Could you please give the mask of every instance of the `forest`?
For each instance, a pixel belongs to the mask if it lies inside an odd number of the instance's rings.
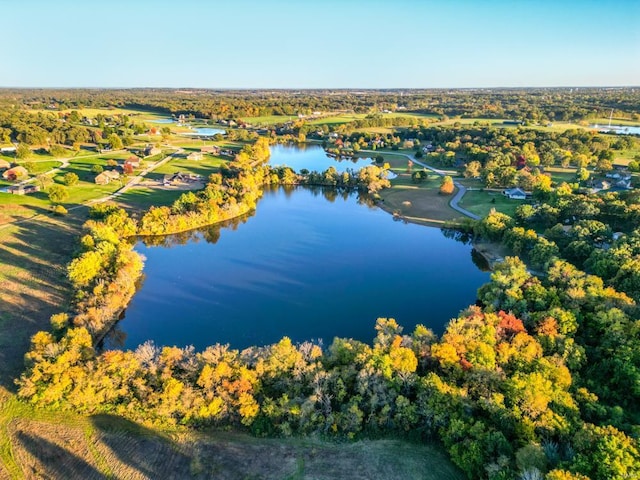
[[[1,102],[21,105],[0,111],[1,136],[35,146],[56,135],[55,142],[70,145],[88,140],[95,129],[78,127],[66,120],[62,110],[84,107],[128,106],[215,119],[345,109],[370,114],[354,126],[329,125],[322,134],[303,121],[289,126],[290,134],[324,142],[325,148],[350,151],[382,144],[390,151],[404,151],[431,164],[450,167],[460,163],[465,176],[480,179],[486,187],[521,186],[532,192],[533,201],[520,205],[512,217],[495,211],[477,221],[467,220],[446,233],[469,242],[488,241],[504,246],[512,254],[494,266],[490,282],[480,288],[477,303],[461,311],[440,337],[421,325],[408,333],[392,318],[372,319],[373,344],[338,337],[327,347],[310,342],[295,345],[286,337],[272,345],[238,350],[215,344],[202,351],[144,343],[133,351],[102,351],[97,345],[133,296],[144,262],[133,248],[135,235],[159,235],[184,231],[238,217],[252,210],[266,185],[308,184],[374,193],[389,186],[384,165],[373,165],[357,173],[303,172],[267,166],[272,133],[248,135],[241,153],[210,176],[203,190],[184,193],[170,206],[152,207],[137,218],[109,202],[92,207],[66,273],[74,291],[71,304],[51,317],[51,329],[34,334],[23,374],[18,381],[19,397],[38,407],[120,415],[137,422],[202,430],[235,429],[261,436],[315,435],[345,440],[393,435],[419,442],[439,442],[469,479],[594,480],[640,478],[640,215],[640,196],[635,189],[595,193],[586,188],[588,179],[577,174],[574,182],[552,182],[543,169],[562,165],[604,174],[613,170],[612,150],[638,148],[637,137],[602,135],[580,130],[548,131],[520,126],[510,129],[481,124],[430,125],[428,119],[388,120],[371,111],[403,107],[412,112],[445,116],[521,119],[525,121],[586,120],[608,115],[612,108],[618,116],[637,120],[638,93],[629,90],[539,89],[531,90],[416,91],[328,92],[171,92],[162,90],[74,91],[2,91]],[[126,138],[137,122],[121,116],[115,123],[103,119],[108,134]],[[395,123],[393,133],[363,132],[359,129]],[[30,113],[26,109],[51,109],[51,113]]]

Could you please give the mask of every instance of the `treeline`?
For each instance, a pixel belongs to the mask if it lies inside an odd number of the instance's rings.
[[[134,351],[108,351],[97,355],[86,328],[72,328],[34,337],[27,370],[20,380],[20,395],[38,405],[51,405],[90,413],[103,412],[117,413],[139,421],[192,426],[243,426],[258,435],[318,434],[352,437],[396,432],[424,440],[440,438],[454,461],[472,478],[510,479],[517,478],[580,479],[623,479],[640,475],[640,457],[637,440],[627,434],[638,433],[628,414],[640,404],[640,391],[628,387],[637,384],[638,367],[637,326],[629,315],[637,308],[632,300],[562,262],[553,263],[544,281],[530,275],[521,261],[510,257],[492,274],[492,281],[478,292],[485,308],[471,307],[450,323],[441,339],[421,325],[406,336],[393,319],[378,319],[373,345],[337,337],[326,351],[310,342],[295,346],[286,338],[271,346],[250,348],[240,352],[218,344],[196,353],[193,348],[161,347],[146,342]],[[625,351],[612,357],[611,348]]]
[[[612,109],[616,117],[639,119],[640,92],[630,88],[609,89],[595,88],[537,88],[532,89],[400,90],[370,90],[360,91],[338,90],[272,91],[222,91],[195,89],[188,92],[164,89],[94,90],[30,90],[8,89],[0,90],[0,104],[20,104],[33,108],[68,109],[88,107],[96,108],[125,107],[163,112],[169,114],[182,114],[217,120],[274,115],[294,116],[300,114],[308,115],[316,111],[326,112],[347,111],[363,113],[403,110],[451,117],[458,116],[465,118],[507,118],[536,122],[580,120],[599,117],[609,117]]]

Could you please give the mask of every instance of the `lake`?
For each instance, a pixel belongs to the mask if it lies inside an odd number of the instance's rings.
[[[115,330],[106,340],[106,348],[134,348],[149,339],[160,345],[194,345],[198,351],[213,343],[228,343],[234,348],[270,344],[288,335],[294,342],[321,339],[327,346],[336,335],[371,342],[375,334],[374,326],[377,317],[393,317],[410,333],[416,324],[421,323],[441,334],[447,322],[462,309],[475,302],[477,289],[489,279],[489,273],[481,270],[472,262],[472,247],[446,237],[440,229],[399,222],[358,194],[318,188],[281,187],[266,191],[253,215],[226,226],[215,226],[201,231],[150,239],[165,246],[147,246],[140,241],[135,248],[146,257],[144,280]]]
[[[592,127],[598,129],[599,132],[608,133],[623,134],[627,134],[640,135],[640,126],[620,125],[597,125],[597,124]]]
[[[349,169],[358,170],[364,166],[373,164],[372,158],[348,158],[338,159],[328,156],[322,146],[313,144],[293,145],[273,145],[271,149],[270,165],[275,166],[287,165],[297,172],[303,169],[311,171],[323,172],[333,165],[340,174]]]

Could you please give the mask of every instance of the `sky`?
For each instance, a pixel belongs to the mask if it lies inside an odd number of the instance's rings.
[[[0,0],[0,36],[3,48],[0,58],[0,87],[76,87],[261,88],[449,88],[559,86],[640,86],[640,0],[438,0],[315,0],[138,0],[106,0],[101,2],[82,0]]]

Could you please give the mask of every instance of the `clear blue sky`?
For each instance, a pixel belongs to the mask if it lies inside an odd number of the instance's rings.
[[[0,87],[193,87],[216,88],[395,88],[640,85],[640,0],[538,0],[534,1],[390,0],[316,0],[213,0],[141,1],[0,0],[2,55],[0,59]]]

